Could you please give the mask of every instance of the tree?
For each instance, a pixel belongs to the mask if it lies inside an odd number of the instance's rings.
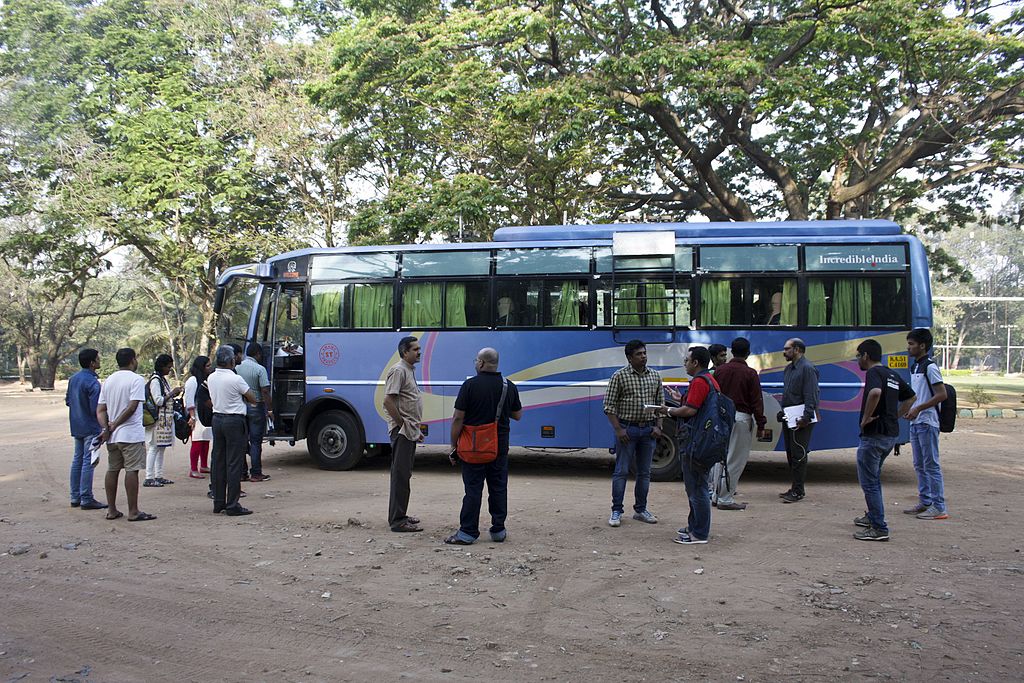
[[[1003,21],[993,20],[990,1],[950,4],[944,0],[865,0],[720,2],[644,0],[521,3],[504,0],[453,4],[418,1],[351,1],[355,19],[339,33],[332,78],[313,92],[315,101],[337,113],[348,127],[338,149],[385,194],[402,205],[417,180],[421,197],[471,171],[499,190],[491,200],[495,216],[560,222],[562,214],[527,209],[540,196],[573,219],[636,212],[652,217],[678,218],[699,214],[717,221],[760,218],[909,217],[920,199],[946,203],[953,218],[967,220],[960,201],[972,206],[979,185],[1005,186],[1020,182],[1024,94],[1020,8]]]
[[[0,16],[0,74],[7,76],[0,102],[11,115],[4,138],[34,153],[27,163],[15,167],[0,190],[9,214],[38,215],[52,206],[75,221],[42,221],[49,226],[67,225],[65,240],[52,239],[52,232],[25,231],[13,237],[25,259],[47,258],[52,245],[60,243],[129,247],[144,256],[147,268],[158,275],[179,305],[198,312],[204,334],[203,351],[214,342],[212,300],[217,275],[226,267],[292,246],[295,215],[287,181],[255,142],[256,135],[236,106],[239,94],[274,79],[251,58],[252,46],[273,42],[275,2],[214,0],[181,3],[168,0],[111,0],[95,3],[48,0],[16,0],[3,6]],[[83,154],[59,154],[70,139]]]

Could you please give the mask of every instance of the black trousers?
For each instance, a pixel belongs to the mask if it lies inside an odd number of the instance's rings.
[[[783,432],[788,464],[790,468],[792,477],[792,489],[795,493],[804,494],[804,489],[809,455],[810,451],[809,444],[814,425],[811,424],[795,430],[784,427]]]
[[[388,521],[391,528],[395,528],[408,520],[407,513],[411,489],[410,484],[417,442],[411,441],[399,433],[397,429],[390,434],[392,447],[392,459],[390,477],[389,508]]]
[[[212,427],[213,437],[211,456],[211,477],[215,510],[237,507],[239,503],[241,475],[247,450],[247,433],[246,414],[234,415],[214,414]]]

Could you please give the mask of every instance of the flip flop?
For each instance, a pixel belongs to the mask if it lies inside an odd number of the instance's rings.
[[[128,518],[128,522],[147,521],[158,519],[155,515],[152,515],[144,512],[140,512],[138,516],[134,518]]]
[[[124,516],[123,512],[119,511],[112,515],[106,515],[105,518],[107,520],[114,520],[120,518]]]

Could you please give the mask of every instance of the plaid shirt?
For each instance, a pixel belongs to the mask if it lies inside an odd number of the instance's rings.
[[[620,421],[652,423],[656,419],[653,413],[643,409],[643,404],[661,405],[665,403],[661,376],[656,370],[646,367],[643,373],[639,373],[628,365],[614,373],[609,381],[604,400],[603,409],[606,414],[615,414]]]

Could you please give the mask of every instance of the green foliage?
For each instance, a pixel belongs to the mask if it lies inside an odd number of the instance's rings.
[[[976,408],[980,408],[985,404],[990,404],[993,400],[993,396],[981,385],[975,383],[967,392],[967,397],[969,401],[975,404]]]
[[[730,3],[624,1],[617,3],[519,3],[503,1],[451,3],[349,1],[355,17],[336,34],[332,76],[310,89],[314,102],[338,116],[346,131],[334,150],[353,174],[367,179],[380,195],[360,205],[355,219],[362,234],[407,239],[411,233],[426,239],[431,227],[412,233],[408,223],[389,224],[386,203],[423,207],[433,187],[468,172],[485,178],[504,193],[491,195],[492,226],[500,218],[523,223],[616,218],[625,213],[676,219],[698,213],[714,219],[732,220],[781,215],[790,217],[887,216],[912,219],[921,201],[941,202],[949,211],[929,211],[917,220],[961,224],[978,201],[977,185],[1020,182],[1022,112],[1020,16],[995,23],[986,2],[964,5],[956,15],[940,0],[865,0],[858,3],[801,1]]]

